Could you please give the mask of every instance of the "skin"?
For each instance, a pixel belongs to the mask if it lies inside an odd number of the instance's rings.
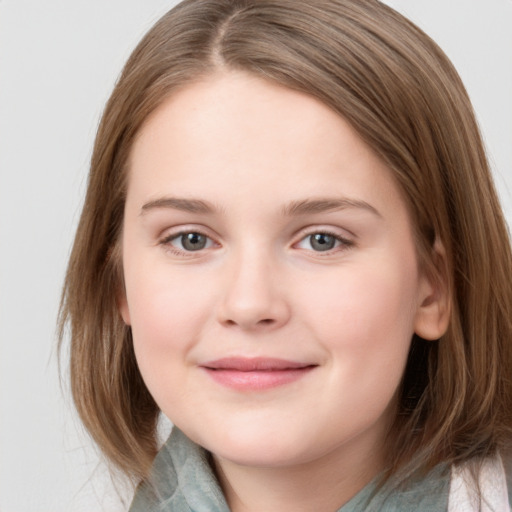
[[[120,300],[120,313],[132,330],[136,357],[145,383],[164,413],[193,440],[211,451],[219,479],[232,511],[336,510],[380,472],[385,462],[384,439],[394,412],[396,397],[413,333],[432,340],[441,335],[447,322],[441,295],[419,269],[412,227],[404,200],[388,168],[341,117],[315,99],[241,72],[224,71],[188,86],[170,97],[146,122],[135,141],[131,155],[122,242],[125,294]],[[218,383],[202,366],[205,362],[227,357],[272,357],[312,365],[312,369],[294,381],[266,389],[234,389]],[[187,251],[182,233],[201,233],[205,248]],[[319,250],[311,235],[329,233],[333,239],[320,236],[328,250]]]

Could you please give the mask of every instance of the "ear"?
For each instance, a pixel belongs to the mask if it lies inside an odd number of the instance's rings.
[[[436,340],[442,337],[448,328],[451,310],[451,298],[448,267],[446,252],[441,242],[437,239],[432,249],[430,269],[423,269],[420,277],[418,303],[414,324],[414,331],[420,337],[426,340]]]
[[[117,306],[123,320],[126,325],[129,326],[131,325],[131,321],[129,308],[125,290],[123,285],[123,289],[118,293],[117,302]]]

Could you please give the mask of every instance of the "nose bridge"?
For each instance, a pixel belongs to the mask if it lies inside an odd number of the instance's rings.
[[[226,270],[224,291],[220,313],[220,321],[225,324],[238,326],[248,330],[265,327],[277,327],[288,321],[289,309],[285,292],[280,285],[278,260],[269,248],[264,248],[257,244],[248,244],[233,251],[229,256]]]

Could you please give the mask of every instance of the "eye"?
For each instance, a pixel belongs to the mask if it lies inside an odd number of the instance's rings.
[[[167,237],[161,242],[164,245],[168,245],[177,250],[183,252],[191,252],[198,251],[212,247],[214,243],[210,238],[203,234],[198,232],[185,232]]]
[[[316,252],[326,252],[343,246],[348,247],[353,246],[352,242],[331,233],[323,232],[318,232],[307,235],[296,246],[301,249],[312,250]]]

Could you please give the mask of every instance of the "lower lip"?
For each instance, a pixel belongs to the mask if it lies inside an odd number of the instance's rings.
[[[219,369],[203,368],[206,372],[213,380],[222,385],[236,390],[245,391],[254,391],[270,389],[285,385],[296,381],[307,375],[315,366],[307,366],[309,367],[278,370],[268,370],[242,371],[231,369]]]

